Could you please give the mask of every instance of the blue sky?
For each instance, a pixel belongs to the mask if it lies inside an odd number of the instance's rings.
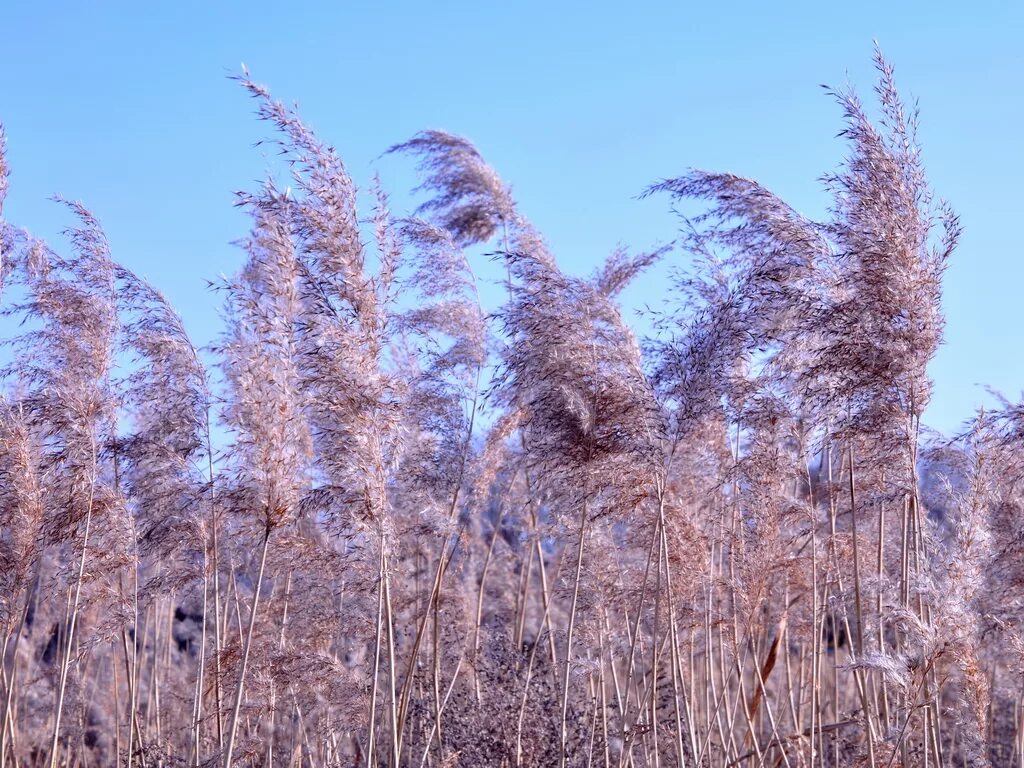
[[[946,278],[947,341],[930,370],[937,384],[928,422],[951,430],[988,399],[981,385],[989,384],[1016,400],[1024,387],[1019,316],[1024,270],[1017,226],[1022,219],[1024,14],[1020,3],[567,3],[323,2],[28,3],[6,0],[0,10],[0,120],[6,125],[12,174],[7,218],[41,235],[54,236],[67,219],[47,198],[56,193],[84,200],[104,222],[117,257],[167,292],[199,342],[210,342],[219,330],[218,303],[205,281],[238,268],[241,254],[229,244],[245,234],[246,220],[232,208],[233,190],[253,187],[273,161],[253,143],[268,133],[252,116],[252,104],[228,77],[243,63],[282,100],[298,102],[303,118],[338,149],[364,188],[378,171],[400,213],[415,181],[408,161],[379,153],[423,128],[442,128],[471,138],[512,187],[522,209],[541,230],[567,272],[588,274],[619,242],[642,248],[672,239],[676,226],[665,199],[635,199],[648,183],[697,167],[755,177],[808,215],[821,216],[828,202],[817,179],[842,161],[840,112],[817,85],[853,83],[870,98],[872,41],[876,38],[895,67],[901,91],[921,103],[924,154],[933,187],[959,211],[966,231]],[[667,283],[664,269],[642,278],[625,297],[629,307],[660,303]]]

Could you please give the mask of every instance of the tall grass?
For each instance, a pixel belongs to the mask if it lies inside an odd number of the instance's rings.
[[[916,140],[916,118],[898,97],[891,68],[878,53],[877,121],[850,90],[831,92],[843,112],[846,159],[823,183],[832,201],[826,221],[808,220],[753,179],[695,170],[649,188],[689,214],[673,247],[634,255],[618,249],[587,279],[565,273],[504,182],[465,138],[429,130],[390,150],[414,159],[422,175],[420,209],[396,218],[377,182],[368,216],[357,211],[358,191],[338,153],[245,72],[238,78],[273,133],[292,180],[284,191],[273,180],[237,196],[251,223],[238,273],[217,283],[226,326],[217,344],[201,351],[161,292],[113,260],[98,220],[80,203],[70,203],[69,256],[0,219],[4,312],[13,321],[0,412],[0,766],[791,766],[1024,766],[1021,477],[1024,419],[1020,405],[981,414],[952,439],[922,427],[931,387],[926,368],[942,338],[941,282],[961,230],[954,213],[930,193]],[[690,264],[652,338],[638,342],[616,303],[623,288],[660,258]],[[481,309],[472,262],[482,250],[504,264],[506,303],[491,317]],[[0,142],[0,206],[7,191],[7,167]]]

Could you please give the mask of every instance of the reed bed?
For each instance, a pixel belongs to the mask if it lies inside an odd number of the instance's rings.
[[[160,291],[114,260],[99,222],[81,203],[63,201],[70,220],[63,253],[0,217],[6,347],[0,427],[0,766],[588,766],[829,767],[1024,766],[1024,525],[1021,517],[1024,410],[1009,401],[944,437],[922,426],[931,388],[926,368],[942,339],[941,278],[961,232],[955,213],[930,192],[916,139],[916,116],[898,97],[891,68],[878,53],[875,120],[851,89],[828,92],[842,109],[844,160],[823,182],[832,204],[823,222],[804,217],[756,181],[727,173],[692,171],[646,190],[680,212],[678,241],[650,252],[615,251],[587,279],[565,273],[504,182],[465,138],[428,130],[391,149],[419,167],[421,207],[396,217],[378,181],[360,193],[338,153],[246,72],[237,77],[277,145],[289,185],[269,181],[236,197],[250,221],[237,273],[212,285],[225,321],[217,343],[200,350]],[[649,338],[637,340],[617,302],[629,282],[660,259],[686,265]],[[473,263],[483,252],[503,264],[505,303],[496,314],[481,309]],[[0,133],[0,207],[9,189]]]

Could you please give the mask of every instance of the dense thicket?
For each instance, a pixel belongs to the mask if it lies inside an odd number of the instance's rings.
[[[392,149],[418,162],[424,204],[410,217],[394,217],[377,185],[368,217],[357,212],[357,188],[336,151],[245,74],[240,79],[275,136],[291,180],[284,191],[273,181],[237,197],[251,224],[238,273],[216,285],[226,325],[214,348],[198,351],[162,293],[115,261],[96,218],[75,202],[64,255],[0,217],[4,312],[10,320],[0,417],[0,766],[212,765],[367,766],[1024,766],[1024,555],[1020,489],[1024,411],[1014,404],[979,416],[955,439],[941,439],[921,427],[931,388],[926,369],[942,337],[941,279],[960,232],[955,214],[933,199],[922,169],[914,122],[895,91],[890,67],[878,55],[880,120],[872,121],[852,91],[833,92],[844,113],[845,162],[824,183],[832,202],[826,221],[810,221],[752,179],[698,170],[650,187],[693,211],[673,248],[635,255],[616,250],[588,280],[564,273],[499,177],[466,139],[429,130]],[[622,319],[616,298],[636,275],[663,257],[691,265],[654,337],[641,345]],[[481,310],[471,261],[488,251],[504,262],[506,301],[495,317]],[[0,141],[0,207],[8,188]]]

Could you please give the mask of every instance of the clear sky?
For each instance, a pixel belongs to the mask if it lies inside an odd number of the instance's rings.
[[[67,219],[47,198],[56,193],[84,200],[103,221],[118,259],[151,279],[171,297],[199,342],[210,342],[218,332],[217,300],[204,281],[237,269],[241,254],[229,243],[245,234],[246,220],[232,208],[232,192],[262,179],[271,160],[252,144],[268,133],[252,116],[252,104],[228,77],[243,63],[281,99],[299,104],[303,117],[341,153],[364,188],[378,170],[400,213],[413,180],[409,162],[379,153],[423,128],[441,128],[469,137],[512,186],[521,208],[543,232],[566,271],[588,274],[618,242],[641,248],[672,239],[676,226],[665,199],[636,200],[646,184],[697,167],[755,177],[810,216],[822,216],[827,201],[817,179],[842,161],[840,112],[817,85],[853,83],[870,99],[872,39],[894,64],[902,93],[921,102],[923,152],[934,188],[960,212],[966,232],[946,279],[947,338],[931,370],[937,386],[928,422],[950,430],[988,399],[981,385],[989,384],[1016,400],[1024,387],[1020,315],[1024,277],[1021,246],[1024,100],[1024,4],[1013,2],[614,2],[172,2],[0,2],[0,118],[7,130],[12,176],[7,218],[39,234],[53,236]],[[666,283],[664,270],[643,277],[625,297],[631,307],[661,301]]]

